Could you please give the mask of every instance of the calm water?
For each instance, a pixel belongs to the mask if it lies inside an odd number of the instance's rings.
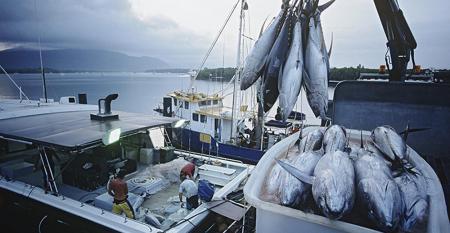
[[[175,90],[186,90],[189,86],[190,78],[187,74],[159,73],[68,73],[64,74],[47,74],[46,77],[48,97],[58,101],[61,96],[76,96],[80,93],[87,93],[88,104],[96,104],[98,99],[106,96],[112,93],[118,93],[119,97],[112,105],[113,109],[134,112],[150,114],[154,114],[153,109],[160,104],[162,106],[162,98],[168,93]],[[12,77],[30,99],[37,99],[42,97],[42,82],[39,74],[14,74]],[[206,81],[195,81],[196,90],[211,94],[215,93],[227,86],[227,83]],[[18,91],[11,83],[5,75],[0,75],[0,96],[18,98]],[[306,101],[306,98],[303,93],[299,98],[296,110],[305,112],[308,124],[316,124],[320,122],[313,115]],[[228,95],[224,103],[231,105],[232,96]],[[276,105],[268,116],[274,116]],[[330,88],[330,96],[333,92]],[[247,95],[253,95],[250,91]]]

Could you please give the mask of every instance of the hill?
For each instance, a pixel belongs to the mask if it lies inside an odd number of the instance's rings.
[[[110,51],[100,50],[70,49],[62,49],[60,50],[43,50],[42,52],[44,67],[60,71],[99,71],[106,72],[110,71],[115,72],[142,72],[151,69],[158,69],[169,68],[169,65],[165,62],[157,58],[149,57],[140,57],[130,56],[122,53]],[[10,49],[6,50],[0,51],[0,63],[6,70],[20,70],[33,69],[40,67],[39,50],[25,49]]]

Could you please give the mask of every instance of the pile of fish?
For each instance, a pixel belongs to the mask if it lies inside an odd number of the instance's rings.
[[[411,232],[419,225],[423,226],[427,217],[428,209],[427,184],[423,174],[408,163],[408,152],[406,142],[406,137],[401,137],[391,126],[383,126],[375,128],[368,139],[364,142],[361,131],[361,143],[349,142],[346,129],[338,125],[332,125],[326,129],[322,128],[314,130],[301,139],[297,152],[282,160],[278,160],[266,182],[266,189],[268,193],[274,196],[279,204],[308,211],[315,211],[331,219],[350,219],[354,216],[363,216],[368,225],[384,232]],[[312,202],[313,208],[308,209]]]
[[[327,53],[320,17],[322,12],[332,4],[333,0],[319,7],[319,0],[311,0],[296,2],[289,6],[289,0],[285,0],[279,14],[265,30],[261,29],[260,36],[246,59],[241,78],[241,90],[246,90],[262,76],[260,92],[258,96],[258,101],[263,104],[264,112],[271,110],[278,97],[283,121],[285,121],[293,110],[303,84],[306,91],[308,103],[316,116],[326,120],[326,113],[328,106],[328,98],[329,58],[331,51]]]

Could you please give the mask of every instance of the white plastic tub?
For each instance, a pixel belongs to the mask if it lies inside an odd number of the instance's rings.
[[[268,150],[256,166],[244,188],[244,194],[247,201],[256,208],[256,233],[266,233],[281,232],[285,233],[314,232],[322,232],[326,233],[337,232],[368,233],[377,231],[356,225],[340,221],[334,221],[322,216],[306,213],[302,211],[265,201],[261,199],[262,191],[264,188],[266,178],[275,164],[275,158],[279,158],[283,156],[293,147],[300,134],[296,133],[278,143]],[[445,205],[445,200],[442,187],[436,175],[432,169],[419,155],[411,149],[410,158],[410,162],[423,172],[425,176],[429,177],[428,189],[430,214],[429,213],[428,232],[433,232],[446,233],[450,232],[450,228]],[[350,136],[350,140],[359,140],[360,136],[359,131],[354,131],[348,130]],[[363,133],[367,136],[368,132]]]

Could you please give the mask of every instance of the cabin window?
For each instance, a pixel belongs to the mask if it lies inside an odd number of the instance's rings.
[[[176,102],[178,102],[176,98],[173,98],[174,102],[174,106],[177,106],[178,103]]]
[[[206,105],[206,101],[201,101],[199,105],[202,106]]]
[[[213,105],[217,105],[218,104],[218,100],[213,100]]]
[[[187,101],[185,101],[185,109],[189,109],[189,102]]]
[[[193,121],[197,121],[198,123],[199,119],[199,115],[197,113],[193,113],[192,116]]]
[[[207,118],[206,115],[200,115],[200,122],[202,123],[206,123],[207,122]]]
[[[211,105],[211,100],[208,100],[207,103],[208,106]]]

